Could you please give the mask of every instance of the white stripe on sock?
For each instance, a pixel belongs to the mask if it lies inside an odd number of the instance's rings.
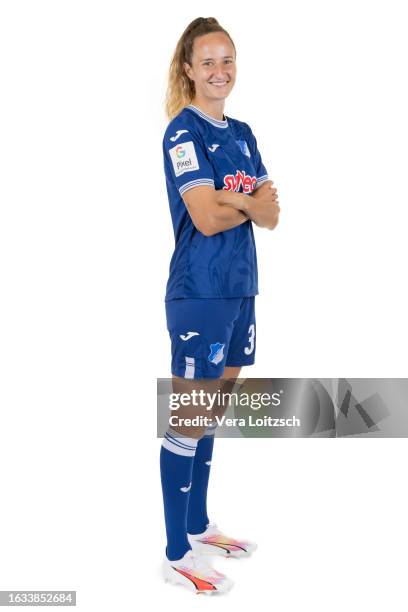
[[[196,451],[198,440],[196,439],[184,437],[167,436],[167,431],[162,443],[162,446],[171,452],[181,455],[186,456],[194,456]]]

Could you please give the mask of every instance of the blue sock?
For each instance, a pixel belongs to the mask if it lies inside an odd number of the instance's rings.
[[[203,533],[206,529],[209,522],[207,510],[207,493],[211,462],[213,451],[215,429],[217,425],[210,425],[207,429],[204,435],[198,442],[193,465],[192,482],[190,493],[187,520],[187,532],[192,535]]]
[[[160,468],[167,539],[166,555],[169,560],[179,560],[191,547],[187,538],[187,515],[192,476],[193,463],[197,445],[197,440],[182,435],[169,428],[163,440],[160,455]]]

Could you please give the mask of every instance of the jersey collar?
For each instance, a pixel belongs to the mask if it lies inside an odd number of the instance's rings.
[[[223,128],[227,128],[228,126],[228,121],[226,117],[225,120],[217,120],[211,117],[199,109],[195,106],[191,104],[190,104],[186,106],[186,107],[194,112],[202,118],[206,120],[214,126],[216,127]]]

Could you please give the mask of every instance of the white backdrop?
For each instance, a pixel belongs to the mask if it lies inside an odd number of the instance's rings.
[[[215,16],[232,36],[237,48],[238,80],[225,108],[226,114],[250,123],[269,174],[280,192],[281,220],[275,232],[256,229],[260,282],[257,304],[257,362],[244,376],[367,377],[406,376],[407,147],[406,32],[402,1],[309,1],[159,3],[19,0],[0,4],[1,206],[0,233],[1,289],[1,420],[0,589],[77,589],[79,610],[135,610],[141,594],[151,594],[144,607],[165,603],[171,609],[206,602],[160,582],[156,571],[165,547],[158,465],[159,440],[155,439],[155,380],[170,375],[170,351],[163,302],[173,238],[164,180],[161,143],[166,123],[163,104],[168,63],[185,25],[198,16]],[[227,610],[265,600],[279,611],[365,609],[401,608],[404,586],[407,505],[401,485],[406,479],[407,446],[405,440],[309,440],[217,441],[210,493],[211,518],[231,533],[255,538],[260,546],[253,560],[219,565],[237,582],[233,592],[213,604]]]

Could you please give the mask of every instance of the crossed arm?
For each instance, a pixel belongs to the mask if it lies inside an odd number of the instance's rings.
[[[266,181],[250,195],[224,190],[218,190],[205,186],[199,186],[186,192],[183,197],[190,214],[195,225],[203,234],[207,236],[236,227],[250,219],[258,226],[274,230],[278,222],[279,210],[276,189],[272,187],[273,181]]]
[[[251,195],[223,190],[216,190],[216,199],[218,204],[222,206],[227,206],[240,211],[253,221],[257,226],[272,229],[277,225],[279,210],[276,188],[272,187],[273,181],[268,180],[255,190]]]

